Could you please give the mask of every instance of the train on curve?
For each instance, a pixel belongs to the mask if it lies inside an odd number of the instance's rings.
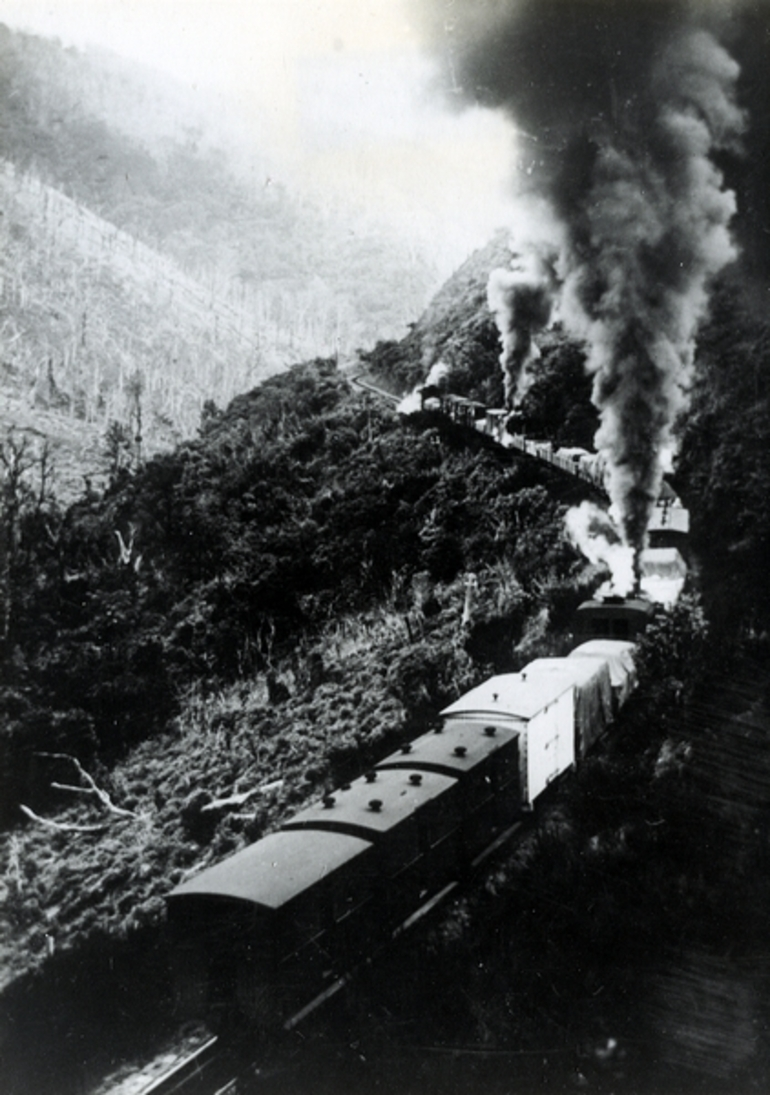
[[[379,950],[419,911],[469,871],[495,840],[510,831],[556,778],[575,766],[611,724],[634,686],[633,641],[653,612],[648,600],[587,603],[577,615],[578,644],[567,657],[538,659],[516,673],[494,676],[441,711],[436,728],[404,744],[369,771],[287,820],[281,828],[175,887],[168,898],[170,942],[180,1015],[204,1017],[216,1029],[289,1027],[359,963]]]

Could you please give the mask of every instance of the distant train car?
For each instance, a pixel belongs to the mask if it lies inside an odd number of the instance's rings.
[[[678,549],[674,547],[652,547],[644,550],[640,555],[641,589],[653,602],[669,607],[677,601],[684,587],[687,577],[688,568]]]
[[[690,518],[689,511],[669,488],[667,492],[663,494],[654,508],[647,528],[650,548],[676,548],[686,560],[689,556],[689,540]]]
[[[655,614],[655,605],[650,601],[639,597],[627,598],[609,596],[605,598],[587,601],[580,605],[576,613],[575,634],[578,639],[603,638],[630,641],[635,639],[647,626]]]
[[[484,421],[484,431],[499,444],[509,448],[509,436],[506,432],[506,425],[509,414],[508,410],[496,408],[492,409],[488,408],[486,414]]]

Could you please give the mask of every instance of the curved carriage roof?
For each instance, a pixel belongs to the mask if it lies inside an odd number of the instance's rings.
[[[371,771],[372,781],[363,776],[347,786],[336,790],[327,798],[328,806],[322,801],[302,811],[289,820],[283,827],[285,831],[324,829],[336,832],[349,832],[373,841],[397,827],[418,810],[442,794],[455,783],[451,776],[432,772],[389,771],[378,768]],[[410,780],[410,775],[417,775],[417,781]],[[375,810],[371,805],[373,801],[379,804]]]
[[[209,898],[239,900],[270,910],[277,910],[370,848],[369,842],[357,836],[323,831],[297,832],[281,831],[267,836],[177,886],[169,895],[170,899],[195,898]]]
[[[568,682],[579,688],[605,675],[609,678],[610,672],[608,659],[597,654],[590,658],[585,657],[579,658],[562,657],[544,658],[537,659],[527,665],[524,670],[528,675],[545,674],[559,675]]]
[[[467,716],[480,716],[494,722],[498,719],[528,721],[571,687],[556,677],[539,676],[535,679],[528,679],[525,672],[494,676],[462,696],[440,712],[442,717]]]
[[[583,602],[578,606],[577,613],[582,615],[587,613],[616,618],[649,617],[654,611],[654,606],[651,601],[643,598],[598,598]]]

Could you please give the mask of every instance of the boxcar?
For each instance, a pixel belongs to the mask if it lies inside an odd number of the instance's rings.
[[[613,696],[613,704],[616,711],[625,703],[636,685],[637,679],[634,661],[634,644],[627,641],[604,639],[593,639],[579,645],[569,654],[569,659],[581,659],[598,660],[606,664],[609,670]]]
[[[466,723],[507,727],[519,732],[521,805],[528,808],[549,783],[574,763],[574,687],[557,677],[538,676],[530,681],[524,673],[497,675],[459,698],[440,713],[447,734]]]
[[[538,659],[528,664],[523,671],[529,680],[541,675],[558,677],[574,689],[574,750],[576,758],[582,758],[596,741],[604,734],[613,720],[615,711],[609,663],[606,658],[597,656],[579,658],[559,657]]]

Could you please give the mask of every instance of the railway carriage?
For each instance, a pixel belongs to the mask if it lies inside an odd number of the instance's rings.
[[[370,883],[374,903],[370,911],[369,924],[356,933],[363,939],[372,940],[378,933],[384,935],[412,912],[436,871],[431,859],[443,842],[460,828],[461,820],[454,797],[456,777],[451,773],[410,769],[373,769],[364,776],[323,798],[321,802],[302,811],[284,825],[284,831],[329,831],[354,834],[372,843],[376,851],[377,871]]]
[[[497,724],[490,718],[483,722],[456,720],[449,729],[444,723],[434,731],[405,744],[400,751],[385,758],[377,767],[377,771],[400,770],[440,774],[454,779],[455,787],[445,800],[445,807],[452,825],[432,851],[433,860],[424,866],[432,873],[453,869],[463,872],[495,832],[518,817],[521,809],[521,758],[518,726]]]
[[[299,989],[319,992],[330,976],[348,961],[345,935],[334,930],[337,915],[350,915],[371,897],[377,866],[371,842],[349,833],[280,831],[267,836],[176,887],[168,897],[169,927],[179,1010],[186,1015],[202,1015],[224,1029],[238,1013],[257,1026],[276,1025],[293,1006]]]

